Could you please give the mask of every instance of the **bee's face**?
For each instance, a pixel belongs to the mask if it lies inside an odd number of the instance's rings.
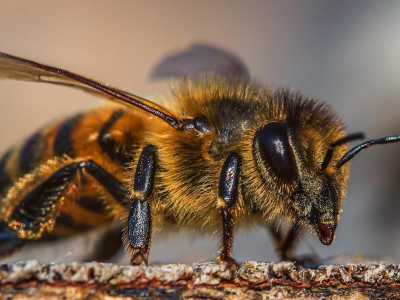
[[[308,183],[304,184],[301,184],[301,180],[297,190],[292,197],[289,205],[292,206],[298,218],[306,221],[314,230],[317,234],[321,243],[325,245],[329,245],[333,242],[334,235],[339,218],[339,206],[340,200],[337,191],[329,178],[325,178],[312,183],[312,188]]]
[[[284,122],[271,122],[259,128],[255,134],[253,144],[254,152],[259,171],[266,182],[272,182],[278,190],[278,196],[283,202],[284,209],[289,212],[295,220],[310,225],[323,244],[328,245],[332,243],[339,218],[339,213],[343,195],[340,191],[340,183],[346,180],[341,173],[333,169],[326,173],[320,173],[316,170],[319,163],[315,161],[320,155],[314,155],[319,148],[314,145],[321,143],[321,139],[309,138],[301,134],[301,131],[291,130],[290,125]],[[300,143],[299,139],[309,139],[304,143]]]

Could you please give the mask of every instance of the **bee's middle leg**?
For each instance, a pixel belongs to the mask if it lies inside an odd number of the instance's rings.
[[[238,191],[240,164],[241,158],[236,154],[230,154],[224,164],[220,175],[218,195],[218,205],[220,209],[222,219],[223,235],[220,250],[220,254],[218,258],[219,261],[224,262],[230,265],[234,268],[238,267],[236,261],[231,257],[233,249],[233,239],[234,221],[233,214],[234,206],[238,197]]]
[[[135,174],[134,181],[134,186],[132,196],[132,205],[129,213],[126,232],[127,236],[124,240],[128,248],[132,254],[130,263],[133,265],[138,265],[147,264],[151,241],[152,219],[149,200],[153,191],[154,181],[154,176],[156,164],[156,148],[152,145],[147,145],[141,152]]]

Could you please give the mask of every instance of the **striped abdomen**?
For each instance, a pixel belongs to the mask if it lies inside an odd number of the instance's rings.
[[[126,164],[133,159],[133,151],[141,139],[142,119],[133,113],[115,105],[108,105],[99,107],[44,128],[34,134],[21,144],[7,152],[0,160],[0,219],[9,222],[14,218],[16,213],[20,218],[19,210],[26,212],[43,204],[27,197],[27,191],[18,190],[18,185],[14,183],[27,181],[31,176],[33,180],[23,188],[32,193],[37,186],[50,177],[62,166],[75,161],[92,160],[114,177],[121,182],[125,182],[124,175]],[[59,191],[54,191],[64,193],[62,204],[59,208],[54,234],[59,235],[71,234],[91,227],[110,222],[115,215],[109,202],[104,200],[108,195],[103,190],[101,184],[83,172],[77,172],[63,188],[58,184]],[[55,205],[54,203],[50,203],[46,206]],[[28,199],[29,203],[22,203]],[[19,206],[28,208],[19,209]]]

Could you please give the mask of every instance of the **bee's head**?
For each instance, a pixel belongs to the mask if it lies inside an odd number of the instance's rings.
[[[282,202],[280,207],[283,214],[292,218],[297,222],[308,224],[317,235],[322,244],[328,245],[332,243],[339,218],[339,214],[343,200],[345,186],[347,179],[347,171],[331,168],[327,171],[328,166],[332,160],[334,147],[345,143],[360,136],[351,135],[329,144],[328,151],[324,150],[324,153],[314,153],[322,148],[321,138],[311,137],[292,130],[286,121],[281,122],[271,122],[264,125],[257,130],[254,137],[253,147],[258,169],[267,185],[273,185],[276,192],[276,197]],[[304,138],[308,141],[299,141]]]

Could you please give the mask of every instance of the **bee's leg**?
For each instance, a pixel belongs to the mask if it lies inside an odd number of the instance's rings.
[[[122,243],[122,228],[121,224],[117,224],[120,226],[115,226],[108,230],[103,234],[101,236],[97,242],[95,247],[96,251],[90,257],[91,260],[102,261],[109,261],[113,259],[117,252],[121,249]]]
[[[131,262],[132,265],[136,265],[147,264],[151,241],[152,219],[150,207],[149,203],[149,199],[153,191],[155,170],[156,166],[156,148],[152,145],[147,145],[142,151],[137,166],[134,179],[134,186],[132,196],[132,204],[128,218],[127,227],[125,231],[128,234],[124,240],[128,249],[132,253]]]
[[[293,251],[295,243],[299,234],[300,227],[298,223],[294,223],[285,235],[282,231],[282,228],[272,225],[268,227],[274,239],[276,247],[276,251],[282,260],[292,260],[294,259],[293,255]]]
[[[3,257],[11,254],[27,244],[29,240],[22,239],[20,238],[9,229],[6,222],[2,221],[0,221],[0,257]]]
[[[289,230],[286,234],[284,238],[279,245],[279,250],[282,260],[289,260],[293,259],[293,252],[295,243],[299,234],[299,231],[300,227],[296,222]]]
[[[218,199],[218,205],[220,208],[222,219],[223,233],[222,242],[220,248],[220,254],[218,258],[219,261],[227,263],[235,268],[238,266],[235,260],[231,257],[233,248],[233,239],[234,221],[232,213],[238,196],[238,191],[240,164],[241,158],[236,154],[230,154],[224,163],[220,176],[219,182]]]
[[[6,221],[8,230],[4,232],[10,232],[22,239],[34,240],[40,238],[45,231],[51,231],[53,227],[60,210],[60,200],[67,197],[74,201],[79,195],[72,192],[76,188],[77,172],[83,170],[94,178],[110,194],[118,201],[123,203],[127,193],[127,188],[104,169],[92,160],[87,160],[83,161],[74,161],[61,166],[50,177],[39,184],[31,191],[18,199],[19,195],[18,193],[11,193],[14,201],[18,200],[15,208],[11,212],[11,214]],[[20,188],[21,194],[24,190],[23,186]],[[75,216],[71,215],[72,219]]]

